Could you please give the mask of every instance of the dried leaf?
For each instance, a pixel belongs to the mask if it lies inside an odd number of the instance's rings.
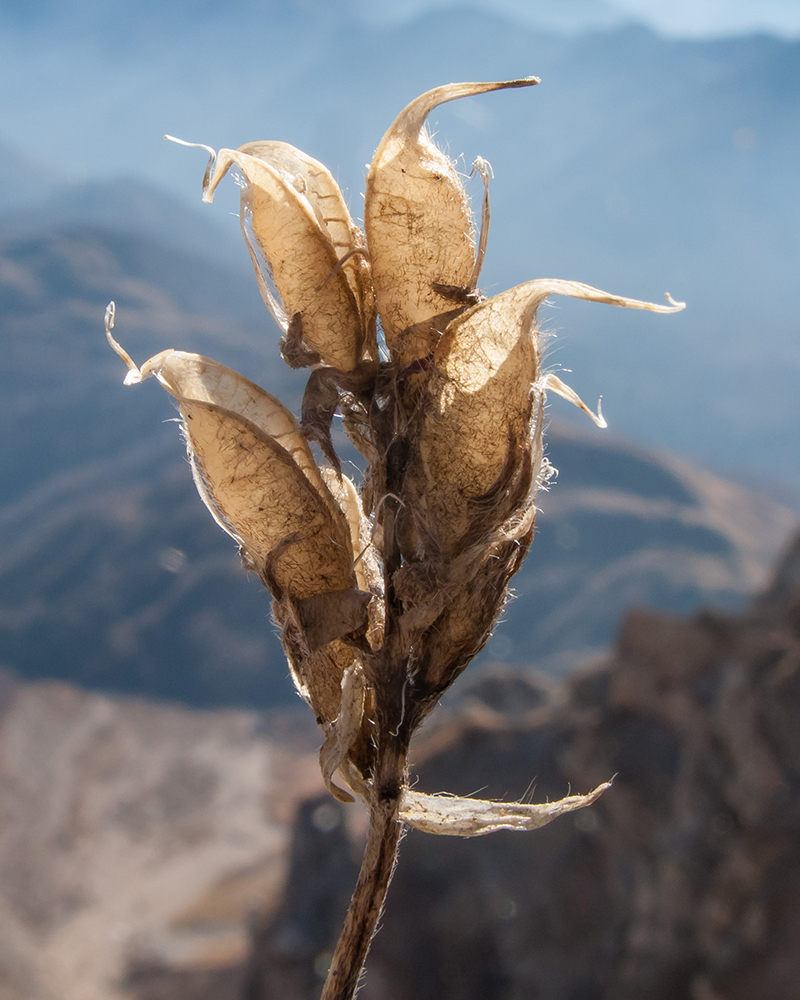
[[[330,792],[340,801],[348,803],[355,801],[353,796],[340,788],[332,780],[333,775],[344,761],[360,735],[365,703],[365,685],[363,669],[359,664],[355,663],[344,672],[341,682],[341,697],[337,718],[330,724],[324,745],[320,751],[320,767],[324,781]]]
[[[507,88],[530,86],[539,81],[530,78],[505,82],[452,84],[433,89],[415,99],[400,113],[382,139],[370,165],[365,196],[365,223],[378,311],[393,360],[405,363],[419,358],[397,339],[403,330],[452,309],[459,296],[473,291],[476,266],[476,247],[472,215],[464,185],[453,163],[435,144],[424,126],[429,113],[440,104],[459,98]],[[448,286],[453,292],[442,295]]]
[[[400,819],[416,829],[433,834],[467,837],[481,836],[501,830],[524,831],[537,829],[566,813],[572,812],[592,804],[611,786],[611,782],[605,782],[586,795],[572,795],[552,803],[538,804],[510,803],[443,795],[428,795],[408,789],[403,791],[400,808]]]
[[[249,245],[264,299],[286,334],[291,320],[307,348],[320,355],[324,363],[349,372],[359,363],[369,340],[372,303],[366,261],[357,234],[337,184],[324,166],[284,142],[251,143],[238,150],[220,149],[204,190],[204,200],[211,201],[219,181],[235,163],[248,183],[242,194],[242,222],[247,239],[246,219],[249,215],[254,245]],[[278,310],[262,272],[261,257],[281,298]]]
[[[332,641],[363,628],[368,622],[367,608],[373,596],[369,593],[360,590],[350,589],[313,595],[296,602],[298,618],[303,629],[309,649],[312,653]]]

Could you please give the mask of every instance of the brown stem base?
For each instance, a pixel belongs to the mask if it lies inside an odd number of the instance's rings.
[[[338,942],[320,1000],[350,1000],[354,997],[372,938],[375,932],[395,865],[402,828],[398,820],[398,801],[392,800],[374,803],[371,810],[369,833],[361,868],[342,932]]]

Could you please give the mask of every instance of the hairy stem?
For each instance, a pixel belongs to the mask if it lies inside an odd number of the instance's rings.
[[[402,607],[395,594],[393,578],[402,561],[396,535],[397,495],[401,488],[405,461],[404,447],[396,440],[395,421],[382,421],[376,427],[379,450],[386,456],[386,500],[381,513],[383,521],[383,544],[381,554],[383,564],[386,616],[383,646],[368,665],[369,682],[375,697],[375,734],[376,752],[370,788],[370,822],[367,842],[357,883],[320,1000],[351,1000],[355,995],[371,942],[376,930],[396,862],[402,827],[398,817],[400,797],[406,782],[406,757],[412,729],[406,711],[406,692],[409,681],[408,652],[399,626]]]
[[[376,782],[370,814],[370,827],[362,865],[350,905],[320,1000],[350,1000],[355,994],[371,941],[374,935],[394,868],[401,834],[401,825],[398,820],[399,794],[381,795],[382,785]],[[395,775],[391,784],[399,788],[404,773],[404,757],[396,756]]]

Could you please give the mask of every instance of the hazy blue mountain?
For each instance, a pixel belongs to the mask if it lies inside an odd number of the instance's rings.
[[[147,236],[164,244],[179,247],[186,252],[246,271],[247,254],[238,226],[227,225],[228,219],[220,212],[203,211],[202,204],[191,205],[167,192],[134,178],[119,178],[89,182],[50,184],[35,201],[30,198],[21,210],[16,202],[6,204],[0,223],[5,238],[46,235],[69,226],[96,226],[133,236]],[[6,161],[0,149],[0,180],[5,172]]]
[[[15,213],[22,215],[32,206],[39,207],[42,203],[64,180],[62,176],[9,145],[0,142],[0,214]]]
[[[3,137],[33,157],[83,179],[136,175],[193,203],[229,235],[214,245],[238,239],[233,184],[224,203],[200,207],[199,190],[205,154],[162,142],[164,131],[219,147],[265,137],[287,139],[328,163],[346,189],[357,216],[365,166],[389,121],[413,95],[447,80],[540,75],[543,83],[532,91],[492,94],[442,107],[432,117],[432,127],[466,171],[478,153],[494,164],[492,233],[482,285],[490,293],[539,275],[578,279],[620,293],[659,300],[666,290],[689,304],[685,314],[666,318],[559,301],[545,319],[560,335],[551,360],[575,371],[570,381],[587,398],[601,394],[613,429],[716,466],[756,486],[764,477],[800,481],[800,361],[796,307],[791,293],[800,269],[800,44],[762,36],[699,42],[667,39],[638,27],[566,37],[543,33],[511,17],[452,7],[391,24],[369,21],[348,6],[242,3],[219,7],[191,4],[160,8],[86,6],[80,15],[25,16],[0,39],[0,82],[8,96]],[[165,217],[164,228],[174,240],[177,228]]]
[[[97,688],[176,698],[193,704],[275,704],[294,699],[283,655],[269,620],[267,592],[241,569],[233,543],[217,528],[196,495],[168,399],[155,383],[123,388],[124,366],[106,345],[101,323],[105,305],[113,296],[118,304],[117,335],[138,362],[167,347],[194,350],[234,366],[296,407],[305,377],[284,366],[250,274],[223,269],[147,237],[84,227],[7,240],[0,248],[0,341],[5,362],[0,378],[0,468],[0,663],[27,677],[59,677]],[[738,607],[759,583],[795,521],[787,510],[682,464],[587,429],[585,436],[563,428],[550,434],[550,456],[561,475],[545,498],[531,557],[515,582],[517,596],[483,658],[518,664],[541,663],[558,672],[610,639],[620,612],[640,602],[678,612],[709,603]]]

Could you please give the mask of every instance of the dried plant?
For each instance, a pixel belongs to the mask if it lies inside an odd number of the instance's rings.
[[[215,519],[238,543],[245,566],[267,585],[295,684],[325,735],[319,763],[328,788],[339,801],[363,800],[371,823],[361,872],[322,995],[324,1000],[353,997],[390,880],[403,824],[436,834],[475,836],[501,829],[530,830],[594,801],[608,785],[551,804],[536,805],[425,795],[408,788],[407,757],[411,737],[438,700],[486,643],[534,534],[535,498],[551,471],[543,454],[543,414],[547,390],[563,395],[604,425],[556,375],[543,369],[536,311],[553,294],[663,313],[679,310],[683,304],[656,305],[611,295],[571,281],[536,279],[486,300],[477,288],[489,227],[488,165],[479,158],[474,167],[485,183],[480,232],[476,233],[463,178],[425,130],[428,113],[444,102],[494,90],[531,86],[539,81],[531,78],[505,82],[452,84],[429,91],[408,104],[385,133],[368,171],[363,232],[352,220],[337,184],[322,164],[284,142],[258,142],[210,153],[202,198],[210,202],[222,177],[235,165],[243,179],[240,221],[263,297],[282,333],[281,354],[289,366],[311,368],[299,423],[277,399],[240,375],[204,357],[169,349],[137,367],[113,338],[113,303],[107,315],[107,339],[128,364],[127,385],[155,377],[177,402],[196,487]],[[343,473],[330,436],[335,412],[367,465],[360,490]],[[318,465],[310,443],[316,442],[329,465]]]

